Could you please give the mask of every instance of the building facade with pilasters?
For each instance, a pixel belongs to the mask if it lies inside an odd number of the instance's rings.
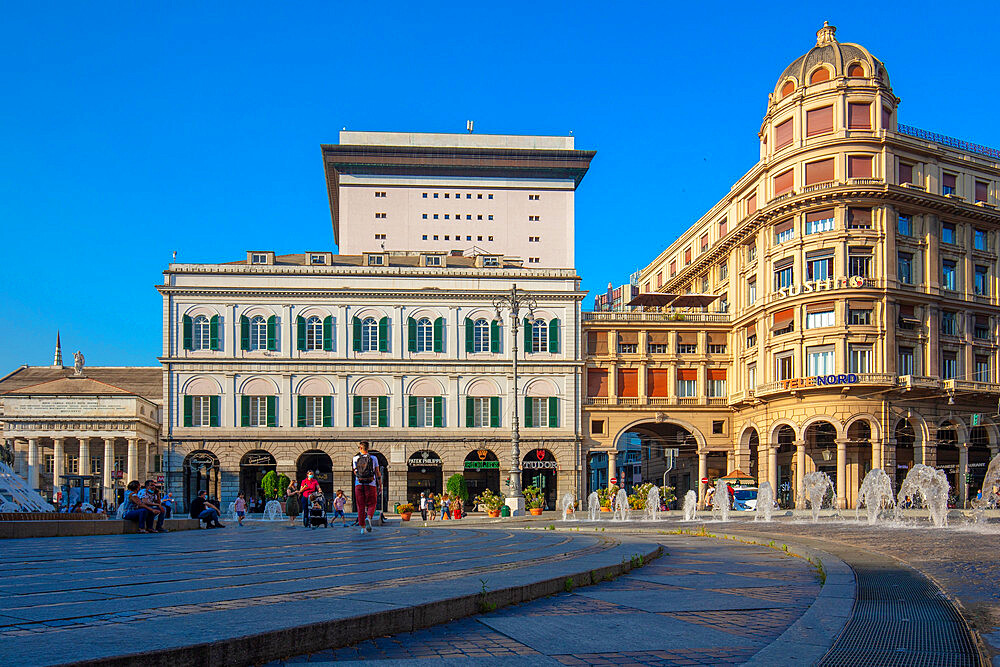
[[[351,463],[359,441],[368,440],[385,473],[382,506],[418,499],[421,491],[441,492],[449,475],[464,473],[474,495],[488,488],[503,495],[511,461],[511,429],[515,403],[520,414],[520,456],[526,484],[537,483],[545,489],[549,506],[555,509],[557,494],[578,493],[581,478],[579,403],[582,364],[578,325],[583,295],[573,269],[534,269],[500,256],[435,253],[377,252],[351,256],[317,253],[277,256],[269,252],[249,252],[243,261],[224,264],[171,264],[158,288],[163,298],[163,364],[165,467],[169,489],[188,500],[200,488],[228,503],[242,489],[250,499],[260,500],[260,480],[270,469],[297,481],[314,469],[328,500],[340,488],[351,498]],[[516,286],[536,303],[530,315],[522,310],[515,342],[508,310],[498,314],[492,302]],[[520,381],[515,395],[511,367],[516,342]]]
[[[885,66],[861,45],[837,42],[832,25],[818,31],[816,45],[782,72],[768,96],[767,111],[759,130],[760,159],[719,201],[639,274],[641,294],[707,293],[719,297],[704,313],[728,321],[730,362],[726,382],[727,405],[712,419],[731,422],[727,443],[721,449],[699,433],[696,455],[705,457],[707,470],[737,467],[774,486],[783,506],[803,505],[802,478],[816,469],[831,475],[838,506],[854,506],[860,482],[871,469],[884,468],[897,487],[916,463],[935,465],[948,474],[955,505],[963,506],[975,493],[1000,440],[995,418],[1000,389],[997,372],[998,252],[1000,245],[1000,151],[905,125],[897,120],[898,103]],[[696,423],[680,402],[665,411],[667,419]],[[656,413],[651,399],[640,398],[640,405],[618,407],[636,412]],[[668,321],[644,323],[649,330],[680,329]],[[608,313],[628,328],[627,314]],[[707,400],[708,384],[695,388]]]

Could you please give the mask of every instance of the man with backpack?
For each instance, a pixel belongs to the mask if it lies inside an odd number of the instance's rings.
[[[362,526],[361,530],[362,534],[372,531],[372,525],[380,484],[380,472],[377,460],[368,451],[370,444],[366,441],[361,441],[358,446],[360,452],[353,458],[352,465],[355,481],[355,498],[358,514],[358,523]]]

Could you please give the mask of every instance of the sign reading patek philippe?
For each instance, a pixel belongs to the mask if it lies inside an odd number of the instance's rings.
[[[431,457],[429,452],[423,452],[421,456],[415,455],[408,460],[408,466],[441,466],[443,461],[439,458]]]
[[[778,300],[797,295],[823,291],[828,291],[846,288],[853,288],[855,289],[863,287],[865,283],[865,278],[858,276],[852,276],[850,277],[841,277],[822,280],[805,281],[801,284],[778,288],[772,295],[772,300]]]
[[[822,376],[815,376],[800,378],[796,378],[780,381],[781,388],[786,389],[791,389],[808,388],[822,386],[834,386],[848,384],[854,384],[859,382],[859,378],[857,374],[852,373],[848,374],[833,374]]]

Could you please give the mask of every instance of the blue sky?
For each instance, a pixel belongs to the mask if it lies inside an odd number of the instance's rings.
[[[942,17],[938,3],[869,4],[857,16],[819,4],[710,4],[678,10],[665,3],[507,3],[503,5],[410,3],[4,3],[0,26],[0,225],[0,375],[22,364],[50,364],[55,334],[60,328],[66,354],[81,348],[91,365],[154,364],[161,348],[161,300],[154,288],[175,249],[179,261],[208,262],[240,259],[249,248],[293,252],[334,246],[318,144],[336,141],[339,129],[463,132],[467,118],[483,133],[574,134],[579,148],[599,151],[577,194],[577,266],[591,294],[645,264],[718,199],[757,160],[757,133],[769,93],[784,66],[811,47],[824,19],[837,26],[839,40],[862,43],[887,65],[903,122],[1000,148],[993,29],[1000,12],[989,3],[964,3],[959,14]]]

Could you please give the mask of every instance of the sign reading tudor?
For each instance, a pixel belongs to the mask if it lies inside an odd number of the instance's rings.
[[[841,277],[822,280],[807,281],[800,284],[783,287],[778,288],[772,295],[772,300],[779,300],[791,296],[822,291],[827,291],[845,288],[853,288],[855,289],[863,287],[865,283],[865,278],[858,276],[853,276],[849,277]]]
[[[536,449],[524,457],[521,467],[526,470],[553,470],[557,469],[557,463],[553,455],[546,449]]]
[[[848,384],[854,384],[859,382],[859,375],[852,373],[848,374],[833,374],[822,376],[815,376],[782,380],[780,386],[784,389],[790,389],[809,388],[823,386],[834,386]]]

